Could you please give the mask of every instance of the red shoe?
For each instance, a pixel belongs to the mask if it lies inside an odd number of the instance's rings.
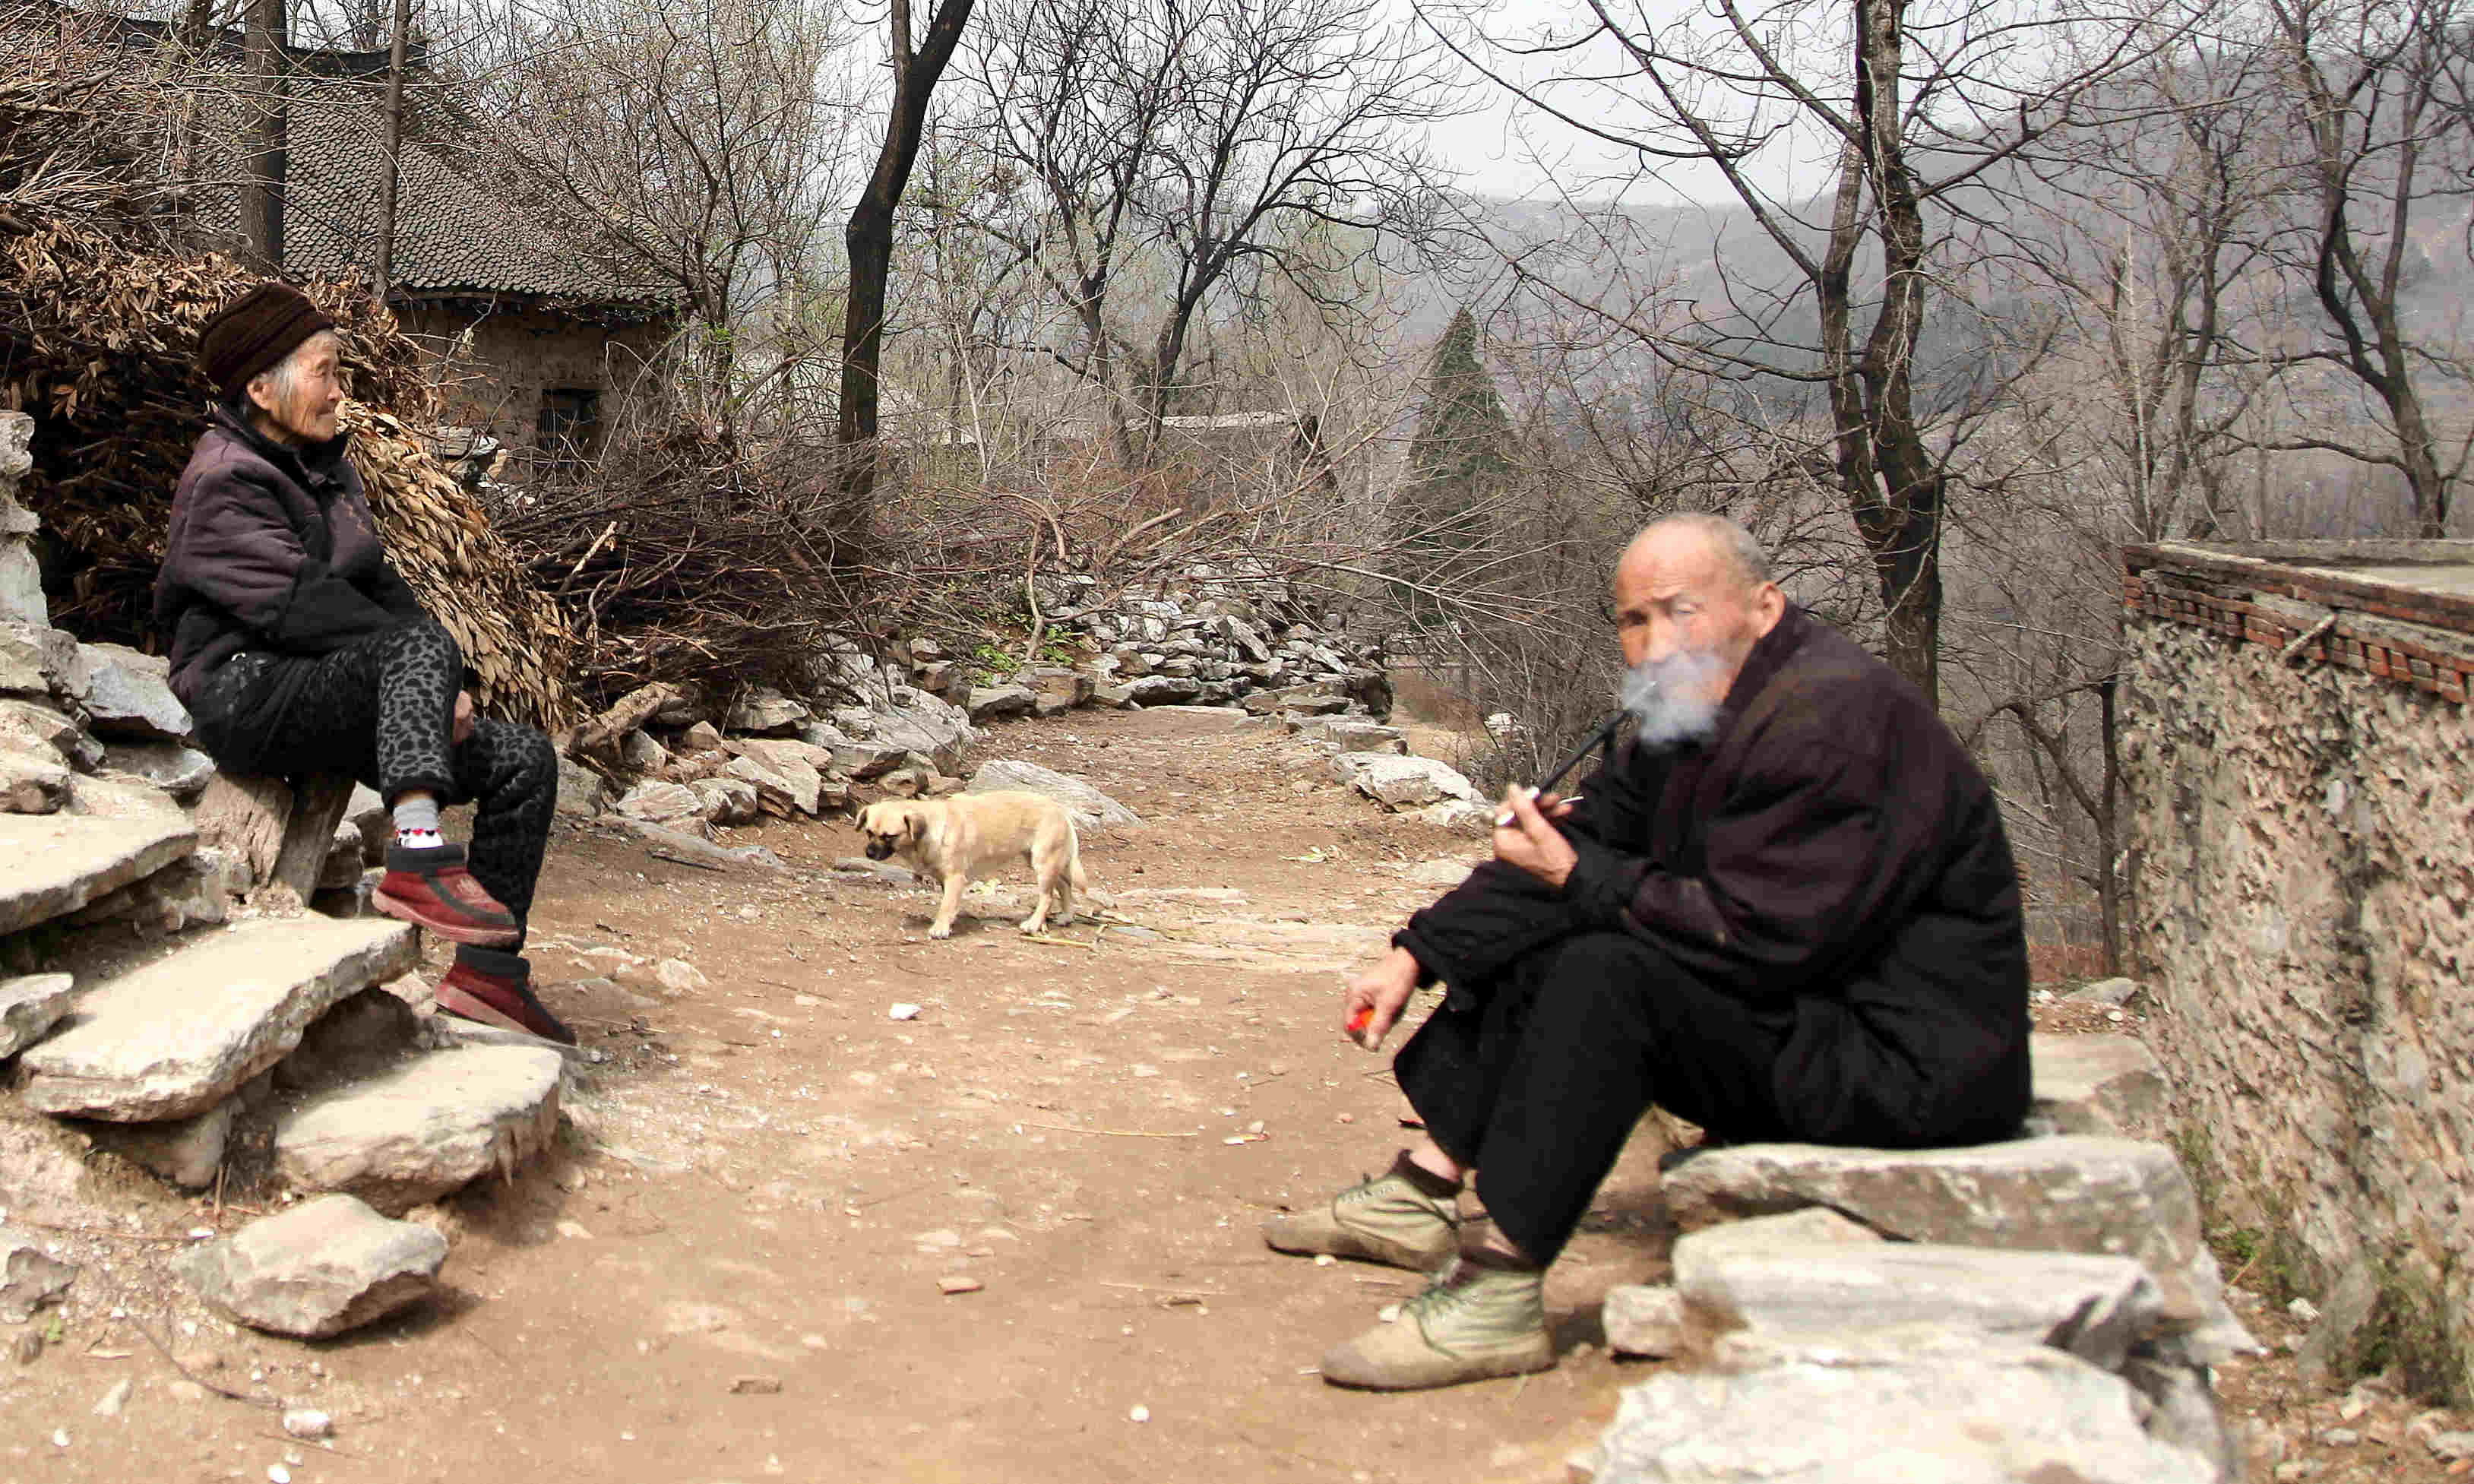
[[[452,942],[489,948],[512,948],[521,937],[512,913],[489,894],[466,867],[464,847],[450,844],[418,850],[391,844],[386,853],[386,872],[374,892],[373,903],[383,913],[426,929]]]
[[[564,1045],[575,1045],[577,1037],[546,1010],[529,989],[529,963],[520,956],[481,950],[459,950],[454,963],[436,987],[436,1002],[441,1011],[471,1021],[538,1036]]]

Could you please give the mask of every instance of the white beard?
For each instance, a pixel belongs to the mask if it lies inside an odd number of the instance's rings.
[[[1716,655],[1705,651],[1680,650],[1662,660],[1646,662],[1628,669],[1621,688],[1621,705],[1637,719],[1637,743],[1653,752],[1665,752],[1686,742],[1705,741],[1714,733],[1721,700],[1712,696],[1724,665]]]

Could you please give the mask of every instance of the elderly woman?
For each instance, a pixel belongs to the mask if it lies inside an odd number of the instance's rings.
[[[173,689],[193,715],[198,743],[231,770],[283,776],[348,772],[379,791],[396,828],[375,902],[381,911],[458,943],[455,964],[437,988],[440,1009],[461,1017],[571,1043],[574,1038],[534,997],[521,945],[555,805],[556,757],[541,731],[474,715],[457,645],[390,565],[337,421],[343,397],[333,323],[298,290],[268,282],[220,311],[203,329],[200,360],[220,400],[177,487],[165,558],[156,586],[155,617],[170,640]],[[469,854],[440,835],[440,806],[469,800],[477,805]]]

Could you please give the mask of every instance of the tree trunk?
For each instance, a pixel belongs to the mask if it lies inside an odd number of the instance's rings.
[[[254,253],[268,271],[280,274],[283,263],[283,198],[288,118],[284,101],[282,50],[287,27],[284,0],[254,0],[245,32],[246,71],[258,95],[255,101],[248,183],[242,194],[242,229]]]
[[[390,45],[390,68],[385,104],[385,169],[380,180],[380,194],[372,291],[374,305],[385,307],[393,282],[403,127],[403,89],[412,0],[396,0],[394,25]]]
[[[844,235],[849,268],[837,427],[839,490],[853,503],[872,500],[879,466],[878,435],[883,328],[894,220],[923,139],[931,95],[948,64],[974,0],[941,0],[915,53],[911,43],[910,0],[892,0],[888,25],[895,87],[884,140],[870,180],[848,219]]]
[[[2102,751],[2101,808],[2093,815],[2100,858],[2098,875],[2104,971],[2108,977],[2122,974],[2124,959],[2122,933],[2123,884],[2120,864],[2120,760],[2117,718],[2118,677],[2107,677],[2099,685],[2100,729],[2099,742]]]

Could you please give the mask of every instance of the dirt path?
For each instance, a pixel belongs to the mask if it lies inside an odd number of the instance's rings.
[[[931,896],[830,872],[859,842],[847,826],[813,825],[749,831],[798,867],[788,878],[725,876],[661,862],[605,835],[561,832],[536,912],[535,960],[549,1001],[603,1057],[570,1106],[579,1135],[554,1164],[452,1203],[447,1302],[336,1343],[303,1348],[161,1312],[175,1350],[210,1378],[304,1400],[335,1415],[334,1451],[285,1442],[270,1414],[174,1394],[175,1374],[123,1325],[72,1335],[0,1395],[0,1477],[132,1479],[177,1459],[174,1477],[424,1482],[467,1473],[587,1480],[918,1479],[1561,1479],[1564,1455],[1595,1436],[1637,1370],[1586,1350],[1552,1375],[1436,1395],[1376,1398],[1329,1390],[1310,1368],[1415,1283],[1392,1270],[1275,1257],[1254,1231],[1263,1213],[1380,1166],[1405,1138],[1387,1061],[1342,1044],[1332,1027],[1340,977],[1439,887],[1409,868],[1476,847],[1344,794],[1309,753],[1212,718],[1151,711],[1005,727],[983,750],[1082,773],[1153,822],[1085,840],[1090,876],[1135,930],[1079,923],[1035,944],[991,914],[938,944],[923,936]],[[1550,1286],[1568,1344],[1594,1344],[1597,1294],[1646,1271],[1639,1227],[1657,1150],[1641,1140]],[[660,959],[691,962],[708,985],[672,996],[652,976]],[[122,1376],[139,1384],[117,1419],[86,1410]],[[938,1279],[967,1277],[983,1287],[949,1297]]]
[[[535,958],[548,999],[598,1056],[569,1106],[575,1131],[556,1159],[437,1212],[455,1236],[444,1302],[338,1342],[308,1348],[232,1329],[205,1315],[129,1237],[71,1238],[87,1265],[65,1328],[35,1365],[0,1364],[0,1484],[25,1479],[413,1482],[468,1476],[681,1484],[759,1479],[1556,1481],[1650,1366],[1611,1360],[1598,1346],[1596,1304],[1608,1284],[1654,1278],[1655,1137],[1637,1137],[1548,1287],[1565,1358],[1554,1374],[1426,1395],[1373,1397],[1326,1389],[1310,1368],[1415,1283],[1393,1270],[1276,1257],[1259,1244],[1258,1218],[1381,1165],[1406,1138],[1387,1064],[1335,1035],[1339,981],[1482,848],[1346,795],[1314,754],[1212,718],[1153,710],[1001,727],[982,755],[1022,757],[1091,778],[1151,822],[1085,839],[1090,876],[1115,905],[1104,933],[1086,921],[1031,943],[988,901],[950,942],[925,939],[931,894],[831,870],[860,845],[846,825],[776,826],[746,832],[794,864],[788,877],[726,876],[659,861],[610,835],[561,828],[537,912]],[[2259,1475],[2411,1484],[2456,1474],[2408,1434],[2417,1404],[2365,1391],[2353,1405],[2296,1381],[2284,1356],[2225,1368],[2227,1399],[2263,1427]],[[332,1448],[285,1439],[273,1413],[205,1397],[151,1349],[130,1321],[143,1322],[204,1379],[331,1412]],[[133,1231],[178,1232],[217,1218],[146,1187],[124,1221]],[[2137,1030],[2061,1007],[2045,1008],[2042,1029]],[[2244,1317],[2282,1350],[2287,1316],[2247,1298]],[[683,994],[660,986],[657,968],[675,958],[707,981]],[[117,1417],[90,1411],[122,1379],[135,1384]]]

